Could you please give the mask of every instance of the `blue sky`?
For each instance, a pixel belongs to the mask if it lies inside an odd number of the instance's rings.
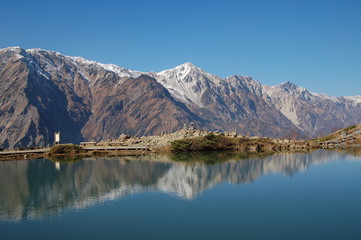
[[[79,56],[105,63],[111,63],[139,71],[158,71],[174,67],[185,62],[189,61],[211,73],[223,77],[235,74],[251,76],[262,83],[270,85],[276,85],[287,81],[291,81],[312,91],[325,93],[336,96],[361,94],[361,0],[241,0],[237,1],[225,0],[214,1],[210,0],[175,0],[91,1],[50,1],[21,1],[17,0],[7,1],[2,0],[0,20],[0,48],[11,46],[20,46],[24,48],[41,48],[57,51],[70,56]]]

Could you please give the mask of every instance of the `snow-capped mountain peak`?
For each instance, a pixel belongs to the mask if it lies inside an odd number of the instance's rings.
[[[305,90],[305,89],[289,81],[288,81],[286,82],[285,82],[281,84],[274,86],[280,88],[281,88],[287,91],[301,91]]]
[[[301,100],[310,101],[316,96],[316,95],[310,92],[306,89],[295,84],[291,82],[287,81],[287,82],[271,87],[268,88],[268,91],[271,92],[277,92],[285,94],[290,94],[295,97]]]
[[[179,69],[182,71],[188,71],[188,72],[195,69],[197,70],[201,69],[199,68],[192,63],[190,62],[186,62],[174,68]]]
[[[172,69],[165,70],[155,74],[155,78],[165,87],[168,89],[168,90],[174,97],[183,102],[196,105],[199,107],[204,107],[201,100],[203,95],[206,90],[220,84],[222,79],[209,73],[198,67],[189,62],[187,62]]]
[[[189,62],[186,62],[186,63],[179,65],[172,69],[168,69],[157,73],[157,75],[170,77],[180,81],[181,80],[185,78],[190,74],[196,74],[196,75],[201,73],[205,71],[201,69]]]

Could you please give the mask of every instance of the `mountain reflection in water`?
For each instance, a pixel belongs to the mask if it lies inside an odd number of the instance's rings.
[[[159,191],[169,193],[183,199],[193,199],[206,190],[223,182],[238,184],[250,183],[266,174],[275,173],[291,176],[301,171],[307,170],[311,165],[324,163],[341,159],[353,159],[352,155],[331,151],[317,151],[312,153],[283,153],[266,156],[246,156],[222,153],[211,153],[184,155],[152,155],[140,156],[89,158],[72,163],[57,163],[46,159],[0,162],[0,220],[18,221],[24,219],[37,219],[47,215],[60,213],[65,209],[79,209],[108,200],[118,199],[130,194],[147,191]]]

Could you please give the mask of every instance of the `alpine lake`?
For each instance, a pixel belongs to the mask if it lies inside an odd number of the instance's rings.
[[[295,153],[255,154],[251,155],[222,152],[211,152],[165,155],[153,155],[110,157],[96,157],[80,159],[44,159],[9,161],[0,161],[0,239],[168,239],[308,239],[361,239],[361,154],[356,152],[318,150],[313,152]]]

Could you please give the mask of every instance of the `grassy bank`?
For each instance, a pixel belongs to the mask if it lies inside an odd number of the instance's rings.
[[[237,141],[234,139],[229,138],[221,135],[209,134],[207,136],[187,139],[174,140],[176,141],[171,142],[171,150],[175,152],[201,151],[218,150],[231,150],[237,145]]]
[[[249,151],[270,150],[274,149],[275,145],[272,141],[267,138],[257,138],[257,139],[242,137],[243,138],[235,137],[227,137],[223,135],[208,134],[207,136],[187,139],[178,140],[171,142],[171,150],[174,152],[204,151],[220,150],[239,151]]]
[[[48,153],[48,154],[53,155],[61,154],[72,155],[76,155],[81,153],[85,153],[86,151],[85,149],[78,145],[72,144],[61,144],[59,145],[58,145],[51,147]]]

